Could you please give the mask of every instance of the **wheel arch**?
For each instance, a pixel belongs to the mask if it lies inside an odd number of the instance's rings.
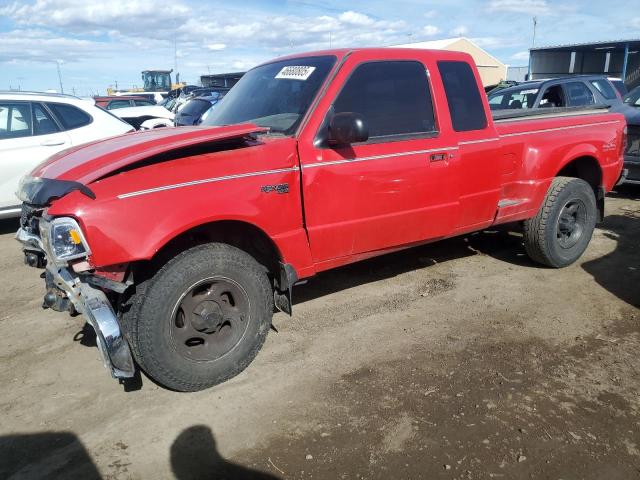
[[[248,253],[267,269],[270,274],[276,276],[279,271],[279,265],[283,258],[282,253],[273,239],[261,228],[249,222],[242,220],[216,220],[193,226],[180,232],[164,242],[150,260],[144,263],[153,265],[157,268],[163,265],[170,259],[181,252],[198,245],[214,242],[224,243],[235,247]]]
[[[594,192],[599,212],[600,221],[604,216],[604,200],[605,192],[603,186],[603,172],[599,162],[595,156],[588,154],[583,154],[575,157],[565,162],[558,172],[556,173],[555,177],[570,177],[582,179],[590,185]]]

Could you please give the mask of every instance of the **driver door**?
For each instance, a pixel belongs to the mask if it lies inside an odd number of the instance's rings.
[[[333,102],[320,103],[317,109],[323,112],[324,120],[315,133],[314,141],[303,139],[299,145],[303,185],[305,220],[314,261],[319,264],[343,257],[364,254],[441,237],[450,232],[457,219],[458,209],[456,185],[451,180],[457,164],[457,146],[450,135],[443,135],[436,119],[426,65],[415,60],[415,56],[404,58],[400,53],[392,60],[364,60],[359,52],[354,52],[346,61],[342,71],[333,83],[333,96],[329,91],[325,97],[334,98]],[[362,117],[369,131],[369,140],[348,145],[332,145],[325,141],[332,115],[342,112],[354,112]]]

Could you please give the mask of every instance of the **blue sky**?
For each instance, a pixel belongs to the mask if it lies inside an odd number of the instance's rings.
[[[536,45],[545,45],[640,37],[640,0],[617,2],[615,9],[600,1],[518,0],[402,1],[273,0],[217,1],[167,0],[112,0],[97,2],[82,0],[0,0],[0,89],[17,88],[36,90],[59,89],[55,62],[60,63],[65,91],[84,95],[102,93],[117,81],[120,88],[140,84],[140,72],[146,68],[174,68],[174,40],[178,50],[178,69],[183,80],[196,84],[200,74],[243,70],[268,59],[288,53],[333,47],[378,46],[462,36],[473,39],[492,54],[509,65],[526,65],[532,38],[532,16],[538,19]]]

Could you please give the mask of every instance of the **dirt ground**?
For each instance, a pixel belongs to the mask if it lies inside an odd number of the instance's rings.
[[[640,479],[640,248],[640,189],[625,189],[608,199],[607,216],[580,263],[562,270],[543,269],[531,263],[524,253],[519,234],[505,227],[389,255],[322,274],[295,290],[294,318],[278,314],[263,351],[246,371],[228,383],[200,393],[184,394],[163,390],[143,376],[141,389],[123,388],[104,371],[90,335],[82,335],[83,319],[41,309],[43,286],[38,270],[23,266],[18,244],[12,239],[17,222],[0,222],[0,267],[3,277],[0,299],[0,478],[129,479],[417,478],[436,479]]]

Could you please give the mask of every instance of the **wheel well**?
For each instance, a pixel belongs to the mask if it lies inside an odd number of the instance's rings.
[[[197,226],[180,234],[165,244],[154,256],[150,261],[140,262],[138,272],[144,271],[145,275],[151,275],[169,260],[181,252],[198,245],[214,242],[225,243],[236,247],[248,253],[267,269],[270,275],[274,277],[278,274],[281,256],[277,247],[270,237],[258,227],[242,221],[218,221]]]
[[[557,176],[562,176],[578,178],[584,180],[591,185],[595,193],[602,184],[602,171],[598,162],[594,157],[584,156],[573,160],[566,165],[558,172]]]
[[[579,178],[587,182],[592,188],[594,192],[599,212],[600,220],[604,219],[604,190],[602,186],[602,171],[599,163],[594,157],[588,156],[583,156],[573,160],[566,165],[558,172],[557,176],[562,176]]]

